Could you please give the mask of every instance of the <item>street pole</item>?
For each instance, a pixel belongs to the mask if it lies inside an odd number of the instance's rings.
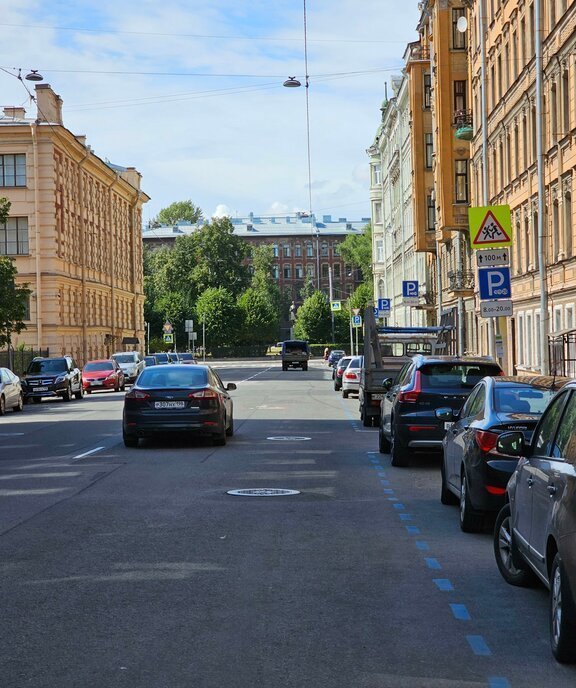
[[[205,334],[205,316],[203,313],[202,318],[202,339],[203,357],[203,361],[204,363],[206,359],[206,355]]]
[[[353,332],[352,323],[352,309],[350,301],[349,303],[349,318],[350,340],[350,349],[351,355],[354,355]]]
[[[331,315],[331,333],[332,337],[331,341],[333,346],[335,343],[335,333],[334,312],[332,309],[333,293],[332,272],[332,268],[329,264],[328,270],[329,282],[329,295]]]

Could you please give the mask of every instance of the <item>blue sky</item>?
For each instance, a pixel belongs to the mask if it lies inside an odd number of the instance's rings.
[[[305,88],[285,89],[281,83],[290,75],[305,81],[303,0],[108,0],[88,1],[3,0],[0,21],[0,68],[38,69],[63,101],[64,125],[76,135],[84,134],[97,155],[116,164],[136,167],[143,175],[142,187],[152,199],[143,212],[146,220],[174,201],[190,199],[209,217],[219,211],[235,215],[283,213],[309,209]],[[417,37],[415,29],[419,15],[416,0],[400,3],[385,0],[306,0],[309,89],[312,209],[315,214],[356,219],[369,216],[368,161],[365,150],[371,144],[378,124],[385,83],[401,71],[405,45]],[[36,114],[20,81],[0,71],[0,106],[25,104],[30,115]]]

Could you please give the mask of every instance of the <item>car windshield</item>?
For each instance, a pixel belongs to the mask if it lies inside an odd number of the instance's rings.
[[[496,411],[508,413],[525,413],[542,414],[548,403],[555,394],[557,390],[539,389],[527,386],[525,387],[504,387],[496,386],[494,403]]]
[[[157,363],[157,359],[155,357],[151,356],[146,356],[144,359],[145,363],[149,366],[158,364]]]
[[[349,357],[345,357],[341,359],[340,359],[338,363],[338,366],[341,367],[347,367],[347,366],[350,362],[351,358]]]
[[[472,363],[468,364],[442,362],[440,363],[432,363],[424,366],[420,369],[421,377],[421,384],[423,389],[445,388],[466,389],[474,387],[484,376],[496,376],[501,374],[501,369],[493,364]]]
[[[163,367],[157,366],[153,368],[145,369],[140,375],[138,379],[138,386],[148,388],[177,388],[200,387],[207,384],[207,373],[205,368],[197,366],[169,366]]]
[[[133,363],[134,361],[134,355],[129,353],[125,353],[127,354],[116,354],[112,357],[119,363]]]
[[[98,371],[113,370],[114,368],[113,363],[109,361],[101,361],[99,362],[87,362],[84,366],[83,370],[88,372],[93,371]]]
[[[67,371],[67,365],[66,360],[61,359],[53,360],[48,359],[46,360],[33,360],[30,364],[28,370],[28,374],[52,373],[63,372]]]
[[[348,367],[351,368],[360,368],[361,366],[361,359],[357,358],[359,359],[352,359],[349,364]]]
[[[301,341],[288,341],[284,343],[284,349],[286,353],[291,353],[306,352],[308,348],[307,342]]]
[[[179,356],[180,360],[185,361],[195,360],[192,354],[190,353],[180,353]]]

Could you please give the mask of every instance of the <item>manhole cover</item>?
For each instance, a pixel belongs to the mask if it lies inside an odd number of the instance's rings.
[[[271,488],[250,488],[246,489],[240,489],[227,491],[227,494],[235,496],[269,497],[280,496],[287,496],[300,494],[300,492],[296,490]]]
[[[274,436],[270,437],[267,437],[266,440],[281,441],[304,441],[311,440],[311,438],[310,437],[298,436]]]

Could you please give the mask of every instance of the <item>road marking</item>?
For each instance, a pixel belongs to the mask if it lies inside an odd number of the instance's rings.
[[[388,488],[383,490],[383,492],[386,494],[393,494],[394,492],[394,490],[390,488]]]
[[[405,509],[405,508],[404,504],[400,503],[395,503],[393,506],[393,508],[398,509]]]
[[[510,684],[506,678],[502,677],[489,677],[488,682],[489,680],[489,688],[510,688]]]
[[[40,473],[36,474],[32,473],[26,474],[12,474],[8,475],[0,476],[0,480],[26,479],[39,478],[52,478],[75,477],[82,476],[82,472],[61,472],[59,473]]]
[[[104,449],[104,447],[98,447],[81,454],[73,457],[73,459],[80,459],[95,453],[99,451]]]
[[[412,515],[411,515],[407,513],[400,513],[399,516],[401,520],[406,521],[412,520]]]
[[[0,490],[0,497],[23,496],[29,496],[46,495],[69,491],[70,488],[52,488],[48,489],[36,489],[8,490]]]
[[[26,433],[22,432],[11,432],[9,433],[0,433],[0,437],[9,437],[22,436]]]
[[[415,542],[417,549],[418,549],[422,551],[427,551],[430,549],[428,544],[424,541],[416,541],[416,544]]]
[[[484,656],[490,656],[492,653],[483,637],[479,635],[467,635],[466,638],[471,648],[475,655]]]
[[[413,534],[416,535],[421,533],[420,529],[416,526],[410,525],[411,526],[406,526],[406,529],[409,534]]]
[[[465,605],[461,604],[449,604],[450,607],[455,618],[459,620],[471,620],[471,617]]]
[[[428,568],[436,570],[440,570],[442,568],[440,564],[437,559],[433,558],[426,557],[425,560],[426,564]]]
[[[383,485],[390,485],[390,481],[389,480],[381,479],[380,482]]]
[[[455,590],[449,579],[433,579],[433,581],[440,591],[451,591]]]

